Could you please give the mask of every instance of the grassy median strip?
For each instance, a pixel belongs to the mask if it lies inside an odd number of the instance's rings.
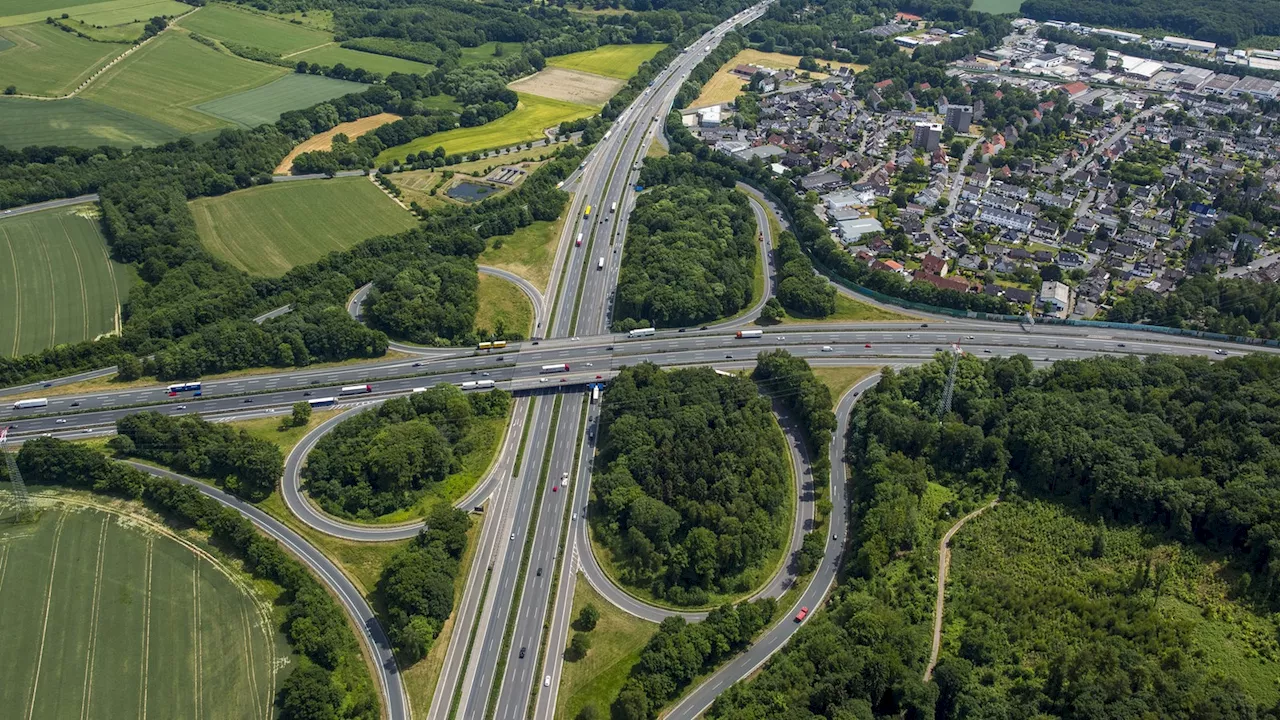
[[[543,667],[547,656],[549,635],[554,619],[554,611],[558,600],[557,595],[566,543],[570,528],[569,516],[575,504],[577,487],[581,481],[577,479],[567,490],[566,506],[562,516],[562,522],[556,558],[552,565],[552,575],[547,609],[544,615],[544,624],[542,637],[539,643],[538,663],[536,667]],[[583,445],[581,438],[585,431],[590,401],[590,395],[584,395],[583,399],[573,463],[571,467],[571,474],[576,476],[576,471],[580,464]],[[536,708],[536,701],[539,685],[535,682],[530,691],[530,696],[525,717],[532,717]]]
[[[494,681],[487,704],[485,715],[486,719],[494,717],[501,688],[501,680],[504,673],[517,619],[525,579],[537,530],[537,509],[541,506],[556,436],[556,431],[563,395],[558,394],[555,398],[546,448],[539,473],[539,477],[532,506],[531,519],[522,553],[520,565],[511,603],[513,610],[509,615],[506,625],[494,674]]]

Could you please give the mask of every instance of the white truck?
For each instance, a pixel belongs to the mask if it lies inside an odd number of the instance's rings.
[[[599,270],[603,270],[604,264],[604,260],[603,256],[598,258],[598,262],[597,269]]]
[[[640,328],[629,331],[628,336],[630,338],[635,338],[653,335],[656,333],[656,328]]]
[[[13,410],[39,408],[46,407],[49,401],[45,398],[38,398],[34,399],[19,400],[13,403]]]

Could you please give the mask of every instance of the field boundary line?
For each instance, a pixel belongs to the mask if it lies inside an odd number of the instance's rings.
[[[97,238],[101,241],[100,248],[106,265],[112,288],[114,303],[113,321],[114,325],[114,335],[122,335],[121,322],[121,306],[118,283],[113,263],[109,255],[107,242],[100,232],[97,222],[92,222],[91,225]]]
[[[70,248],[75,261],[81,293],[83,329],[82,339],[89,339],[89,310],[87,300],[87,291],[85,286],[83,266],[77,249],[65,227],[65,216],[59,214],[59,225]],[[55,336],[53,344],[58,345]]]
[[[248,658],[248,676],[255,714],[262,712],[259,695],[259,687],[256,674],[256,665],[254,661],[254,657],[252,640],[253,628],[246,608],[241,606],[240,613],[242,633]],[[266,720],[270,720],[270,710],[265,714]]]
[[[200,620],[201,616],[200,609],[199,576],[200,562],[198,558],[193,568],[193,634],[194,638],[193,669],[193,681],[195,717],[201,717],[200,707],[202,691],[200,683],[201,675],[202,650],[201,641],[202,634]]]
[[[86,663],[82,694],[82,708],[80,716],[82,720],[88,720],[92,688],[93,670],[96,654],[96,637],[99,615],[102,578],[102,571],[104,563],[106,533],[110,516],[104,514],[100,534],[98,551],[95,570],[93,599],[91,608],[88,647],[86,654]]]
[[[16,256],[13,249],[11,241],[7,232],[3,227],[0,227],[0,234],[3,234],[6,242],[11,260],[11,265],[13,270],[15,301],[14,305],[15,321],[14,340],[11,355],[16,357],[18,355],[19,341],[21,334],[21,325],[22,315],[21,311],[22,299],[16,260]]]
[[[308,52],[335,44],[337,42],[332,40],[316,46],[280,56],[281,59],[287,59],[291,57],[303,54]]]
[[[141,665],[142,670],[141,677],[139,710],[142,720],[146,718],[146,706],[148,695],[149,654],[149,635],[151,620],[151,594],[154,538],[149,536],[147,542],[144,602],[143,606],[144,624],[144,641]]]
[[[47,626],[54,580],[56,576],[56,564],[59,544],[65,521],[66,514],[62,514],[59,518],[55,531],[53,548],[51,554],[50,580],[47,587],[40,645],[33,680],[33,685],[26,715],[27,720],[31,720],[34,710],[34,705],[37,695],[39,678],[42,662],[47,630]]]

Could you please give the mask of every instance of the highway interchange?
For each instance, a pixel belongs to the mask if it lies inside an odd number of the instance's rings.
[[[376,402],[437,383],[488,379],[515,393],[510,427],[496,462],[478,486],[456,504],[466,510],[484,506],[484,527],[459,608],[442,672],[429,708],[410,708],[387,640],[367,603],[332,562],[283,525],[253,507],[204,484],[141,465],[145,470],[181,479],[249,517],[308,564],[341,601],[356,622],[375,662],[389,718],[551,718],[554,714],[577,571],[615,606],[655,622],[673,613],[635,599],[612,582],[592,556],[586,516],[598,405],[587,401],[587,386],[610,379],[621,367],[647,361],[667,366],[711,365],[723,369],[750,369],[758,352],[780,347],[817,365],[914,365],[957,346],[970,354],[1026,354],[1038,363],[1106,354],[1184,354],[1214,358],[1241,353],[1242,346],[1160,334],[1084,327],[1036,326],[923,317],[915,322],[777,326],[760,338],[738,339],[732,331],[757,317],[764,298],[740,318],[699,329],[663,331],[640,340],[607,333],[637,169],[684,77],[735,24],[749,22],[765,10],[762,3],[712,30],[674,61],[617,121],[565,186],[573,195],[546,297],[525,282],[519,284],[534,302],[538,340],[490,352],[395,345],[407,358],[241,376],[203,382],[202,397],[169,396],[161,386],[79,392],[58,386],[107,374],[101,371],[0,392],[10,399],[48,394],[48,407],[15,411],[7,401],[0,408],[0,425],[12,425],[15,440],[47,434],[71,438],[112,431],[116,419],[144,408],[172,414],[195,413],[218,420],[284,413],[298,400],[335,396],[344,411],[309,432],[287,458],[281,494],[301,521],[322,532],[352,540],[375,541],[412,537],[421,525],[367,526],[336,520],[317,509],[302,492],[300,474],[308,451],[336,424]],[[823,562],[796,599],[747,651],[725,665],[679,700],[667,717],[691,719],[706,709],[717,694],[764,663],[800,625],[790,620],[801,605],[817,609],[834,581],[847,531],[843,511],[832,514]],[[813,492],[796,433],[788,433],[800,500],[790,537],[793,552],[813,522]],[[854,400],[876,379],[864,380],[838,399],[839,428],[831,443],[832,457],[842,457],[844,429]],[[845,466],[834,462],[830,495],[834,508],[847,504]],[[784,568],[759,593],[778,597],[795,578]],[[751,197],[766,251],[772,243],[763,202]],[[338,387],[368,383],[372,393],[339,396]],[[568,363],[571,371],[548,376],[541,366]],[[348,308],[358,316],[361,292]]]

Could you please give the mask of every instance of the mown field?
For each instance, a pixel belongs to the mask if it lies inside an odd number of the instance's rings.
[[[508,332],[518,332],[529,338],[533,333],[533,305],[523,291],[514,283],[504,278],[490,275],[480,274],[478,280],[477,300],[479,306],[474,325],[477,332],[504,334]]]
[[[286,111],[308,107],[350,93],[358,93],[368,88],[365,84],[319,76],[291,73],[263,85],[196,105],[194,109],[243,126],[252,127],[265,123],[273,123]]]
[[[146,116],[188,134],[225,127],[229,122],[194,109],[196,105],[263,85],[286,74],[286,69],[253,62],[214,50],[176,32],[166,32],[106,72],[81,94],[85,98]]]
[[[547,58],[547,65],[596,74],[626,80],[636,73],[640,65],[653,57],[664,48],[666,44],[655,43],[651,44],[605,45],[592,50]]]
[[[498,43],[494,41],[490,41],[473,48],[469,48],[465,47],[461,48],[461,53],[460,64],[463,66],[485,62],[494,59],[494,52]],[[518,43],[508,43],[504,45],[504,51],[518,51],[520,47]]]
[[[143,20],[159,15],[170,16],[191,10],[191,6],[169,0],[109,0],[102,2],[95,0],[8,0],[0,6],[0,27],[42,22],[48,17],[60,17],[64,12],[73,20],[83,19],[98,25],[117,25],[139,19]]]
[[[377,159],[378,164],[402,160],[409,154],[444,146],[447,153],[470,153],[475,151],[502,147],[545,138],[543,131],[567,121],[589,116],[598,112],[598,108],[555,100],[532,95],[520,94],[517,109],[494,121],[477,127],[460,128],[420,138],[408,143],[385,150]]]
[[[289,651],[269,620],[270,608],[208,556],[156,526],[142,524],[133,517],[85,507],[45,508],[36,524],[0,527],[0,607],[1,672],[0,703],[9,718],[42,718],[203,717],[270,718],[275,690],[287,671],[279,672]]]
[[[0,37],[13,44],[0,52],[0,83],[4,86],[15,85],[19,93],[37,95],[60,96],[72,91],[104,64],[127,49],[124,45],[92,42],[42,22],[37,24],[0,28]]]
[[[88,216],[93,207],[88,205],[14,216],[0,220],[0,355],[19,355],[39,351],[57,344],[90,340],[101,334],[115,331],[118,310],[134,279],[134,269],[108,260],[106,245],[95,220]]]
[[[574,602],[571,616],[575,621],[582,609],[589,603],[600,613],[595,628],[587,633],[592,645],[585,658],[574,658],[567,647],[561,650],[566,656],[557,697],[555,717],[559,720],[574,720],[588,704],[595,707],[598,718],[608,717],[610,705],[629,676],[631,669],[639,660],[640,652],[657,630],[657,625],[635,617],[619,609],[594,590],[581,574],[575,574]],[[568,637],[581,630],[575,626]]]
[[[281,55],[297,52],[333,41],[332,35],[321,31],[222,4],[210,4],[180,22],[182,27],[205,36],[222,41],[230,41],[254,47]]]
[[[201,240],[211,252],[253,275],[278,276],[298,264],[314,261],[330,251],[344,249],[370,237],[404,231],[417,225],[414,216],[398,206],[364,176],[324,180],[296,181],[260,186],[215,197],[197,199],[190,204]]]
[[[562,232],[566,214],[555,221],[536,221],[525,227],[518,229],[510,235],[492,239],[489,246],[480,256],[481,263],[506,270],[525,278],[544,292],[547,288],[558,241]],[[495,246],[500,238],[501,246]]]
[[[1022,4],[1022,0],[974,0],[970,9],[994,14],[1013,13],[1018,12]]]
[[[126,147],[137,145],[154,145],[176,139],[182,135],[178,131],[156,120],[110,106],[76,97],[71,99],[54,101],[17,98],[0,99],[0,144],[12,148],[20,148],[32,145],[71,145],[81,147],[94,147],[105,144]]]
[[[331,44],[288,57],[290,61],[305,61],[309,63],[317,63],[323,66],[334,66],[342,64],[350,68],[361,68],[367,71],[380,73],[385,76],[393,72],[416,74],[428,74],[434,69],[431,65],[409,60],[350,49]]]

